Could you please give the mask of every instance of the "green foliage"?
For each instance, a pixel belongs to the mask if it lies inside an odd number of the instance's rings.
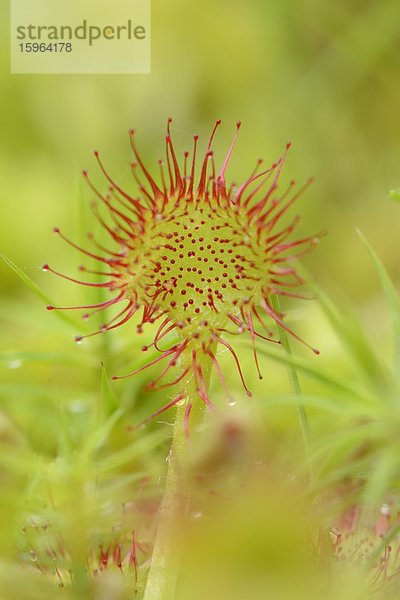
[[[210,391],[219,411],[205,419],[187,476],[193,497],[190,525],[184,532],[183,570],[179,584],[178,598],[262,598],[305,599],[350,600],[399,597],[398,564],[392,561],[399,545],[400,427],[400,316],[398,290],[398,189],[389,193],[394,202],[378,201],[398,177],[398,109],[399,37],[398,0],[340,0],[334,3],[311,0],[187,3],[154,1],[152,28],[153,73],[148,76],[10,76],[7,49],[2,52],[1,94],[2,138],[0,143],[2,204],[1,235],[3,259],[1,263],[0,446],[0,598],[6,600],[122,600],[143,597],[169,447],[173,414],[166,413],[142,427],[137,425],[174,396],[167,391],[147,393],[145,388],[154,371],[112,384],[109,378],[139,368],[158,354],[153,350],[144,358],[139,348],[149,340],[136,337],[134,326],[74,345],[72,336],[95,331],[102,322],[96,316],[86,324],[71,313],[47,312],[44,305],[61,302],[67,306],[102,301],[101,291],[72,288],[60,280],[41,273],[40,264],[49,261],[62,272],[71,273],[71,251],[50,234],[56,224],[86,247],[86,233],[94,228],[89,205],[92,197],[79,179],[81,169],[87,167],[96,184],[101,181],[90,153],[94,145],[102,151],[114,177],[132,191],[127,130],[136,126],[144,157],[160,156],[159,133],[169,115],[174,117],[178,152],[186,151],[187,132],[205,132],[217,117],[224,121],[215,149],[217,159],[224,154],[232,126],[238,118],[244,124],[228,175],[238,182],[248,175],[253,154],[264,156],[268,165],[279,156],[287,140],[295,142],[288,158],[288,173],[300,183],[313,174],[318,179],[304,201],[304,235],[325,227],[330,233],[306,264],[319,285],[312,284],[317,299],[296,307],[285,303],[286,321],[322,351],[315,357],[289,337],[292,355],[268,343],[257,343],[264,380],[259,383],[249,347],[240,348],[241,363],[253,400],[236,385],[230,356],[218,350],[234,402],[228,403],[215,372]],[[353,505],[365,507],[366,525],[344,558],[332,561],[321,537]],[[393,514],[386,537],[374,539],[381,501],[390,504]],[[389,541],[393,546],[389,590],[376,569]],[[310,427],[308,457],[297,420],[299,401],[306,410]],[[376,543],[367,563],[360,560],[355,549],[364,537]],[[352,231],[356,222],[365,231],[367,253]],[[113,558],[118,543],[124,559],[122,573]],[[7,14],[1,21],[3,44],[9,39]],[[137,541],[138,579],[130,554]],[[108,566],[102,570],[100,545],[107,554]],[[338,300],[337,289],[345,290],[351,301]],[[379,278],[388,305],[375,288]]]
[[[147,573],[146,558],[152,543],[154,511],[161,496],[156,484],[162,474],[169,424],[151,423],[146,428],[134,426],[139,422],[135,406],[142,403],[140,388],[127,382],[125,390],[112,383],[104,365],[98,363],[99,344],[91,344],[84,354],[52,352],[45,350],[5,351],[0,357],[6,372],[31,366],[49,376],[53,370],[61,375],[49,385],[29,372],[21,380],[10,377],[1,384],[0,463],[6,493],[1,497],[1,514],[8,517],[2,521],[0,587],[7,599],[51,598],[59,584],[65,587],[66,598],[97,598],[100,580],[109,594],[118,593],[120,598],[128,598],[135,588],[140,598]],[[257,351],[269,362],[287,367],[293,392],[282,394],[282,378],[268,396],[258,395],[250,411],[248,399],[237,404],[234,429],[240,440],[240,462],[230,454],[234,447],[224,445],[225,427],[232,428],[233,414],[221,409],[215,445],[211,416],[207,421],[196,456],[202,457],[190,467],[195,475],[199,468],[203,479],[219,477],[214,484],[222,494],[230,490],[241,499],[235,477],[245,478],[251,488],[254,477],[253,435],[261,440],[281,429],[281,440],[275,446],[273,463],[266,457],[273,446],[263,443],[257,452],[269,475],[257,475],[257,486],[268,486],[269,477],[276,479],[275,494],[286,494],[280,480],[288,470],[308,483],[299,486],[294,497],[306,507],[316,502],[320,511],[312,525],[300,514],[296,516],[299,526],[325,529],[349,506],[356,504],[373,511],[383,502],[396,502],[400,494],[400,445],[398,433],[400,427],[398,349],[399,340],[400,300],[391,280],[369,243],[360,235],[380,280],[392,319],[395,351],[391,361],[380,345],[372,343],[365,327],[350,308],[342,309],[315,283],[310,284],[325,318],[325,331],[334,333],[339,344],[335,356],[346,365],[345,370],[334,361],[308,354],[300,357],[290,351],[290,336],[284,335],[282,348],[259,342]],[[283,544],[281,568],[288,570],[300,549],[280,528],[280,536],[269,529],[274,544]],[[214,507],[204,502],[203,491],[196,482],[193,489],[193,509],[215,515],[226,501],[218,498]],[[306,433],[306,455],[302,448],[298,430],[291,425],[295,408],[301,406],[310,426]],[[305,579],[296,583],[312,598],[328,575],[321,568],[313,574],[318,585],[310,589]],[[354,597],[363,597],[362,572],[354,571],[349,588]],[[8,263],[29,288],[48,302],[41,290],[13,264]],[[378,542],[364,568],[372,570],[387,541]],[[239,511],[255,510],[260,489],[247,496]],[[130,558],[137,530],[144,553],[135,547],[139,563],[138,575]],[[186,542],[189,568],[197,575],[190,558],[194,543],[191,532]],[[294,593],[274,582],[277,597]],[[398,524],[394,521],[387,539],[397,539]],[[118,569],[117,547],[123,556],[122,573]],[[221,585],[217,572],[212,575],[216,589]],[[178,586],[178,596],[188,583],[185,578]],[[276,509],[273,502],[269,508],[271,520]],[[313,568],[311,555],[304,572]],[[278,414],[287,415],[279,426]],[[201,530],[193,536],[212,535]],[[246,580],[234,584],[239,591]],[[126,393],[138,397],[123,400]],[[264,533],[260,529],[260,550]],[[206,544],[202,536],[196,544]],[[111,360],[110,347],[105,355]],[[223,559],[218,568],[225,569]],[[245,535],[242,544],[249,545]]]

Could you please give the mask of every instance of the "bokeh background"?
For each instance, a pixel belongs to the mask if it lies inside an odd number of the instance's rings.
[[[98,148],[113,177],[133,187],[128,175],[130,155],[128,129],[135,126],[144,158],[155,163],[164,151],[163,139],[167,117],[174,117],[174,139],[180,152],[190,148],[194,132],[205,142],[216,118],[224,120],[215,142],[216,162],[224,156],[238,120],[243,121],[238,143],[227,177],[238,182],[249,173],[260,156],[268,163],[279,157],[287,141],[293,142],[284,175],[285,181],[295,178],[300,184],[313,175],[317,180],[296,205],[302,214],[301,233],[328,232],[317,249],[303,261],[315,280],[336,297],[348,296],[379,344],[385,324],[376,274],[355,230],[360,228],[377,251],[395,282],[400,276],[398,253],[400,229],[399,206],[387,197],[390,189],[400,187],[400,9],[398,0],[338,0],[332,3],[315,0],[206,0],[190,2],[152,0],[152,72],[148,75],[9,75],[7,2],[1,3],[0,104],[0,238],[1,250],[41,287],[57,305],[80,303],[86,297],[84,290],[41,272],[44,261],[73,276],[81,258],[51,233],[54,226],[60,226],[71,238],[80,239],[91,225],[88,208],[92,195],[82,182],[82,168],[97,173],[92,151]],[[45,302],[39,301],[6,264],[0,263],[1,305],[0,309],[2,398],[1,437],[18,446],[22,429],[36,452],[56,453],[60,421],[59,404],[70,408],[72,438],[77,440],[84,427],[80,420],[97,391],[100,360],[113,369],[113,347],[121,354],[124,342],[129,345],[129,358],[119,359],[118,368],[133,364],[141,342],[127,332],[121,342],[118,333],[110,336],[111,342],[94,340],[89,348],[77,348],[71,339],[76,332],[45,310]],[[328,359],[336,352],[330,345],[331,333],[314,304],[297,310],[307,319],[303,327],[312,343],[327,350]],[[268,383],[256,384],[250,352],[243,357],[260,399],[268,392]],[[122,391],[122,402],[129,404],[142,385],[138,379]],[[276,416],[278,434],[287,429],[292,421],[287,414]],[[138,414],[149,414],[149,399],[144,400]],[[273,371],[271,386],[277,385]]]
[[[398,1],[355,0],[324,3],[313,0],[270,0],[181,2],[152,0],[152,74],[118,76],[10,75],[8,61],[8,17],[6,3],[2,3],[2,31],[0,117],[1,250],[45,290],[57,306],[83,302],[83,290],[41,272],[44,261],[72,276],[81,258],[51,233],[54,226],[60,226],[72,239],[84,240],[84,231],[92,228],[88,208],[92,195],[82,181],[81,170],[88,167],[100,188],[103,184],[91,151],[98,148],[112,176],[133,190],[128,167],[131,156],[127,131],[134,126],[138,131],[138,143],[147,162],[153,164],[163,153],[166,118],[173,116],[176,147],[181,152],[191,147],[194,132],[205,141],[216,118],[224,119],[215,143],[217,162],[224,157],[238,119],[243,123],[236,151],[229,168],[228,178],[239,182],[248,174],[259,156],[269,163],[279,156],[288,140],[294,142],[285,170],[285,181],[295,178],[300,184],[313,175],[317,181],[298,202],[297,209],[304,217],[299,229],[303,235],[328,231],[317,250],[304,260],[308,269],[324,289],[340,296],[349,296],[363,314],[367,325],[379,336],[383,324],[377,279],[355,229],[361,228],[396,281],[400,273],[398,257],[399,216],[397,203],[387,198],[389,190],[400,186],[400,85],[400,26]],[[4,263],[0,263],[2,347],[8,349],[70,350],[70,332],[60,334],[55,320]],[[313,343],[322,346],[328,334],[316,316],[317,308],[311,304],[295,310],[309,314]]]
[[[301,181],[314,175],[317,182],[302,201],[305,231],[326,230],[330,233],[309,263],[324,281],[336,281],[359,299],[373,291],[354,230],[357,225],[364,231],[395,275],[399,272],[395,251],[398,227],[395,207],[387,199],[388,190],[399,185],[399,171],[399,7],[395,0],[340,1],[333,4],[307,0],[228,2],[183,3],[173,0],[167,4],[153,0],[152,35],[152,74],[135,76],[24,76],[8,74],[7,13],[2,20],[1,137],[2,250],[21,266],[34,269],[57,252],[58,259],[66,249],[54,247],[49,232],[54,224],[62,224],[71,231],[76,225],[76,210],[81,168],[92,166],[91,150],[98,148],[115,176],[124,171],[130,156],[127,131],[132,126],[138,129],[145,158],[152,160],[162,154],[166,117],[173,116],[176,141],[181,151],[190,145],[194,131],[205,137],[216,117],[225,122],[215,147],[221,158],[238,119],[243,122],[238,148],[228,175],[237,181],[248,173],[255,159],[263,156],[268,163],[278,156],[288,139],[294,143],[286,174]],[[1,279],[6,297],[21,297],[21,286],[7,269],[2,269]]]

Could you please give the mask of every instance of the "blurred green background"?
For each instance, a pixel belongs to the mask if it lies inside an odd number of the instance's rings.
[[[360,226],[383,258],[390,271],[398,276],[400,268],[395,252],[398,229],[396,207],[386,199],[388,190],[399,185],[400,126],[399,122],[400,88],[398,81],[400,69],[400,9],[397,0],[342,0],[332,3],[309,0],[269,0],[180,2],[152,0],[152,74],[135,76],[63,76],[9,75],[6,2],[3,2],[1,67],[1,138],[0,142],[2,215],[1,224],[1,250],[40,281],[36,268],[45,260],[61,263],[68,248],[54,242],[50,230],[55,223],[74,233],[82,167],[94,168],[91,152],[95,147],[101,151],[110,171],[117,177],[126,170],[130,154],[127,131],[131,126],[139,130],[139,142],[148,161],[161,156],[166,117],[173,116],[176,145],[182,151],[191,145],[191,135],[197,131],[204,140],[216,118],[223,118],[223,128],[216,141],[217,157],[222,158],[238,118],[243,122],[240,139],[228,176],[236,181],[248,174],[258,156],[269,162],[278,156],[288,139],[294,143],[285,177],[303,181],[313,174],[317,182],[301,201],[305,232],[329,230],[319,250],[308,261],[321,280],[343,286],[359,300],[374,292],[365,264],[365,257],[353,229]],[[26,294],[12,273],[1,265],[1,285],[6,298],[20,298]],[[89,202],[90,194],[85,188],[84,196]]]
[[[300,184],[313,175],[317,181],[298,202],[296,209],[302,213],[301,234],[329,231],[317,249],[304,260],[309,270],[325,290],[342,290],[357,303],[378,339],[382,323],[377,281],[366,252],[354,231],[357,226],[365,233],[395,280],[400,274],[398,255],[399,217],[397,204],[387,198],[389,189],[400,186],[400,85],[400,10],[397,0],[358,0],[324,3],[313,0],[219,2],[204,0],[200,3],[152,1],[152,74],[124,76],[10,75],[8,60],[8,15],[3,2],[0,113],[1,209],[1,250],[46,291],[56,305],[82,304],[94,298],[83,289],[41,272],[44,261],[73,277],[82,258],[52,233],[52,226],[59,226],[73,239],[83,239],[84,231],[91,226],[88,207],[93,195],[82,181],[81,170],[87,167],[100,187],[104,184],[91,153],[95,147],[101,152],[110,174],[134,190],[129,177],[130,150],[127,130],[135,126],[144,158],[156,168],[156,159],[163,155],[166,118],[174,116],[174,136],[179,153],[191,147],[193,133],[199,133],[204,144],[216,118],[224,119],[215,143],[217,163],[223,159],[238,119],[242,121],[240,137],[226,177],[238,182],[247,176],[260,156],[268,163],[279,157],[288,139],[294,143],[282,179],[295,178]],[[72,335],[81,332],[79,324],[74,331],[64,328],[24,286],[12,270],[0,262],[2,301],[0,317],[6,379],[15,384],[23,380],[51,383],[78,378],[92,389],[99,370],[61,371],[68,361],[51,369],[46,364],[21,365],[13,360],[13,351],[67,352],[72,363],[91,358],[91,350],[74,347]],[[319,347],[329,347],[329,337],[313,303],[298,303],[300,315],[308,313],[307,338]],[[139,343],[128,324],[125,329],[131,345],[126,364],[136,361]],[[107,358],[108,341],[94,342],[96,364]],[[119,332],[104,336],[119,345]],[[248,362],[251,379],[254,373],[253,363]]]
[[[134,190],[129,174],[130,151],[127,131],[134,126],[138,131],[138,143],[146,160],[156,168],[156,159],[163,155],[166,118],[173,116],[176,147],[181,152],[191,147],[193,133],[199,133],[204,143],[216,118],[224,119],[215,143],[217,162],[223,159],[237,120],[243,121],[239,139],[228,173],[228,180],[240,181],[250,173],[257,158],[263,157],[267,164],[279,157],[288,139],[294,143],[282,179],[295,178],[300,184],[313,175],[317,181],[295,207],[304,217],[299,229],[306,235],[325,230],[329,233],[305,262],[317,281],[328,291],[343,290],[364,310],[367,322],[374,324],[380,316],[380,303],[375,300],[379,289],[367,255],[354,230],[358,226],[368,238],[395,279],[400,275],[398,256],[399,217],[398,206],[387,198],[389,190],[400,186],[400,84],[400,10],[397,0],[342,0],[334,3],[292,0],[203,1],[199,3],[152,1],[152,74],[127,76],[9,75],[7,3],[2,3],[2,31],[0,117],[1,250],[34,279],[59,306],[87,301],[82,289],[40,272],[44,261],[73,277],[81,258],[51,232],[58,225],[73,239],[83,239],[92,194],[82,181],[81,170],[88,167],[100,187],[104,185],[92,155],[93,148],[100,151],[111,175]],[[7,266],[0,262],[2,349],[69,349],[77,355],[78,349],[71,349],[70,338],[54,327],[55,321]],[[317,318],[311,342],[321,346],[325,335]],[[313,313],[316,309],[310,304],[298,310]]]
[[[249,174],[259,156],[268,164],[279,157],[288,139],[294,143],[283,174],[283,183],[295,177],[299,185],[313,175],[316,181],[294,208],[303,215],[299,233],[307,235],[324,230],[328,232],[317,249],[304,259],[307,268],[325,290],[351,296],[378,342],[382,340],[382,310],[377,279],[368,256],[354,229],[361,228],[395,280],[400,274],[398,257],[399,207],[387,197],[389,190],[400,186],[400,83],[400,10],[397,0],[342,0],[334,3],[292,0],[204,1],[200,3],[152,0],[152,71],[150,75],[44,75],[9,75],[7,3],[2,3],[0,126],[1,251],[46,291],[56,305],[84,304],[95,299],[91,292],[40,271],[44,262],[73,277],[82,258],[51,232],[58,225],[69,237],[82,241],[91,224],[89,205],[93,195],[82,180],[81,171],[87,167],[100,188],[104,185],[91,151],[98,148],[111,175],[134,191],[129,172],[130,150],[127,130],[134,126],[138,131],[138,143],[147,162],[157,168],[156,160],[163,155],[166,118],[173,116],[176,147],[180,153],[191,148],[193,133],[199,133],[204,144],[216,118],[224,119],[215,141],[216,163],[222,161],[239,118],[243,127],[226,178],[239,182]],[[84,348],[73,345],[73,335],[84,331],[78,314],[75,329],[63,326],[4,263],[0,261],[1,308],[0,313],[4,379],[14,386],[21,383],[85,385],[90,392],[98,379],[100,359],[114,373],[112,345],[120,352],[124,338],[130,346],[117,373],[141,360],[138,350],[143,342],[135,337],[131,325],[91,342]],[[304,329],[306,338],[324,351],[321,362],[335,354],[330,333],[314,302],[299,302],[294,313],[298,329]],[[15,351],[54,353],[62,353],[56,365],[12,359]],[[257,384],[251,355],[247,352],[248,378],[262,396],[275,372],[262,384]],[[19,404],[23,421],[33,405],[28,397]],[[35,422],[36,438],[43,442],[40,420]],[[82,359],[92,361],[93,370],[83,367]],[[149,414],[148,399],[143,410]],[[44,419],[42,429],[49,431]]]
[[[282,178],[286,182],[294,177],[300,184],[313,175],[317,180],[296,205],[303,216],[300,231],[307,236],[325,229],[328,234],[304,262],[321,287],[335,294],[350,296],[379,345],[385,325],[377,278],[367,253],[356,234],[356,226],[364,232],[396,282],[399,278],[398,241],[400,233],[399,205],[388,199],[388,190],[400,187],[400,8],[398,0],[338,0],[334,3],[315,0],[206,0],[187,2],[152,0],[152,74],[127,76],[9,75],[7,2],[1,3],[0,186],[1,211],[0,228],[1,252],[9,257],[59,305],[85,303],[91,296],[83,289],[41,272],[44,261],[74,277],[81,258],[51,232],[58,225],[73,239],[82,239],[88,220],[91,191],[82,183],[81,170],[87,167],[101,186],[92,152],[98,148],[112,176],[135,189],[129,179],[130,150],[127,130],[135,126],[144,158],[156,167],[156,160],[163,155],[166,118],[172,115],[175,144],[180,153],[191,147],[194,132],[205,142],[216,118],[224,120],[215,142],[217,163],[224,157],[238,119],[243,123],[226,179],[239,182],[249,174],[259,156],[269,163],[279,157],[288,140],[294,142]],[[1,393],[0,443],[52,457],[65,454],[65,436],[73,449],[88,439],[91,415],[98,402],[100,360],[104,361],[110,374],[121,373],[142,360],[139,350],[144,341],[137,339],[131,326],[77,348],[71,338],[81,332],[78,315],[75,329],[57,320],[6,265],[0,261]],[[332,333],[315,302],[297,304],[293,318],[307,317],[295,327],[302,329],[308,341],[323,350],[319,363],[350,376],[350,368],[332,340]],[[270,431],[265,437],[266,453],[290,465],[297,448],[290,442],[297,418],[293,408],[272,407],[266,418]],[[128,415],[127,425],[149,415],[162,399],[140,394],[144,380],[139,377],[113,388],[116,394],[102,390],[111,414],[118,405],[129,408],[139,401],[138,413]],[[12,555],[14,543],[5,533],[14,525],[10,516],[21,509],[15,497],[20,489],[40,505],[35,486],[26,487],[23,473],[12,466],[7,484],[0,542]],[[283,393],[288,388],[283,368],[272,367],[264,356],[268,378],[258,383],[250,352],[242,350],[248,380],[260,405],[273,389]],[[130,435],[123,426],[110,443],[114,452],[131,442]],[[81,467],[82,481],[72,484],[84,488],[87,467]],[[239,385],[235,393],[244,395]],[[154,469],[145,464],[142,471]]]

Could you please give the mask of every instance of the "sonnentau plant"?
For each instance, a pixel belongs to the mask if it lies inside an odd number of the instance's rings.
[[[139,370],[113,379],[121,379],[161,361],[167,361],[160,375],[149,386],[154,387],[169,372],[175,371],[171,385],[192,377],[198,395],[204,403],[213,408],[207,389],[204,362],[211,362],[225,387],[224,379],[215,350],[219,343],[231,353],[246,391],[250,397],[236,352],[228,340],[231,335],[248,333],[254,345],[255,337],[277,343],[270,331],[272,321],[295,337],[271,302],[271,296],[299,296],[293,289],[303,283],[291,261],[311,248],[319,241],[318,235],[292,240],[292,234],[299,220],[297,215],[290,224],[281,225],[282,217],[309,185],[309,181],[295,193],[292,180],[283,192],[278,192],[278,183],[290,143],[280,159],[259,173],[262,161],[258,161],[253,173],[239,186],[226,187],[225,174],[236,141],[240,123],[219,173],[215,170],[212,143],[220,121],[216,122],[201,164],[200,175],[196,184],[196,161],[198,136],[194,137],[193,155],[189,165],[189,152],[184,152],[183,167],[179,163],[171,137],[169,119],[166,140],[166,165],[160,160],[160,180],[158,184],[144,164],[137,149],[134,130],[130,131],[130,139],[135,159],[131,166],[137,189],[136,193],[128,194],[108,175],[97,151],[95,156],[109,184],[108,192],[103,194],[93,184],[86,170],[83,175],[108,214],[107,221],[97,205],[93,205],[94,214],[115,245],[114,249],[107,249],[93,241],[100,253],[94,253],[78,246],[67,238],[57,227],[54,231],[83,254],[99,262],[105,271],[96,271],[94,275],[104,275],[105,281],[98,283],[78,281],[84,285],[107,289],[113,297],[101,303],[82,307],[65,307],[95,312],[123,303],[122,310],[98,330],[88,336],[78,336],[76,340],[112,330],[128,322],[138,310],[143,312],[137,330],[141,334],[144,324],[160,322],[152,344],[161,354]],[[179,393],[168,407],[183,399]],[[256,352],[254,347],[255,364],[261,379]],[[47,263],[44,270],[56,273]],[[92,272],[81,266],[81,271]]]
[[[311,180],[297,191],[293,180],[280,192],[278,185],[290,143],[280,158],[268,168],[261,170],[261,159],[247,179],[239,186],[226,184],[225,175],[238,135],[240,122],[220,171],[216,171],[212,146],[219,120],[215,124],[197,175],[198,136],[194,136],[192,158],[186,151],[181,165],[172,142],[169,118],[167,127],[165,161],[159,161],[160,173],[158,183],[145,165],[137,149],[135,131],[129,131],[134,158],[131,167],[136,186],[134,194],[128,193],[108,174],[97,151],[94,155],[109,185],[106,193],[100,192],[84,170],[83,175],[98,200],[93,206],[95,216],[114,244],[112,250],[91,239],[97,249],[92,252],[74,243],[57,228],[53,230],[69,244],[89,258],[99,262],[100,269],[93,271],[81,266],[81,271],[104,278],[99,282],[83,282],[61,274],[46,264],[42,268],[79,284],[108,290],[113,297],[98,304],[64,308],[48,306],[49,310],[83,309],[86,317],[122,303],[124,307],[97,331],[85,336],[77,336],[76,341],[115,329],[126,323],[140,310],[142,315],[137,330],[140,335],[145,324],[159,323],[152,343],[142,348],[145,353],[152,345],[159,355],[140,369],[112,379],[123,379],[163,360],[164,368],[149,386],[154,389],[175,385],[175,397],[153,415],[178,405],[164,498],[160,510],[160,520],[144,599],[173,598],[178,568],[178,559],[173,549],[174,525],[178,518],[187,513],[190,493],[182,481],[182,466],[185,462],[186,440],[189,434],[188,423],[198,418],[204,405],[213,410],[215,406],[207,388],[213,367],[226,390],[225,381],[216,350],[219,343],[231,354],[246,392],[250,396],[238,357],[230,339],[246,332],[252,342],[256,367],[261,379],[255,344],[256,338],[275,343],[282,341],[287,350],[287,333],[300,339],[284,322],[277,300],[279,296],[301,297],[294,289],[303,283],[292,261],[312,248],[319,240],[318,235],[296,239],[292,235],[299,221],[298,215],[287,225],[282,218],[309,185]],[[276,324],[281,333],[276,339],[270,330]]]

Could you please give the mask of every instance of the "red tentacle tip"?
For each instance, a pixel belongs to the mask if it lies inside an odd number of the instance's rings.
[[[247,389],[246,393],[249,398],[252,398],[252,394],[249,389],[248,391]]]
[[[222,120],[221,119],[217,119],[215,124],[218,126],[221,124]]]
[[[144,345],[144,347],[143,345],[141,349],[144,353],[145,352],[148,350],[148,346]]]
[[[239,130],[241,126],[241,121],[237,121],[236,126],[237,130]]]
[[[42,266],[42,270],[45,272],[49,270],[49,265],[47,264],[43,264]]]
[[[94,150],[93,153],[93,154],[97,159],[99,156],[99,152],[98,150]]]
[[[82,342],[83,338],[83,336],[75,336],[74,341],[79,344],[80,343]]]
[[[88,172],[87,170],[83,170],[82,172],[82,176],[85,178],[89,177],[88,176]]]
[[[117,380],[119,378],[116,376],[112,376],[111,379],[113,381]]]
[[[58,234],[60,233],[60,229],[58,227],[54,227],[53,229],[53,233]]]
[[[134,128],[130,128],[128,133],[129,133],[130,136],[134,136],[135,134],[135,130]]]
[[[286,150],[289,150],[291,148],[292,144],[292,142],[288,142],[286,145]]]
[[[55,307],[52,305],[48,305],[47,308],[47,310],[55,310]]]
[[[170,124],[173,122],[173,118],[171,117],[169,117],[167,121],[169,125]]]
[[[320,355],[320,351],[318,349],[312,348],[313,353],[317,355]]]

